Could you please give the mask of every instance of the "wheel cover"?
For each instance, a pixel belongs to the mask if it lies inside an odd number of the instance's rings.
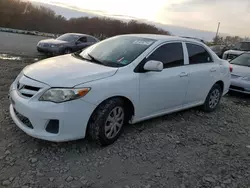
[[[210,95],[209,102],[209,107],[212,109],[216,107],[220,99],[220,91],[217,89],[215,89],[215,91],[214,89]]]
[[[124,111],[122,107],[115,107],[109,114],[105,123],[105,136],[109,139],[111,139],[115,137],[120,131],[123,125],[124,119]]]

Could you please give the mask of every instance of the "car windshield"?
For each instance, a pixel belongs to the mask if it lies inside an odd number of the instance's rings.
[[[250,51],[250,42],[238,42],[240,43],[236,44],[235,49],[245,51]]]
[[[132,36],[116,36],[118,37],[113,37],[100,42],[88,48],[82,52],[80,54],[81,57],[88,60],[108,66],[114,67],[118,67],[125,66],[129,64],[133,61],[147,49],[157,40],[152,39]]]
[[[250,67],[250,53],[247,53],[243,54],[234,59],[230,62],[232,64],[244,66]]]
[[[59,40],[70,42],[77,41],[75,40],[79,39],[79,36],[78,35],[68,34],[63,34],[65,35],[62,35],[56,39]]]

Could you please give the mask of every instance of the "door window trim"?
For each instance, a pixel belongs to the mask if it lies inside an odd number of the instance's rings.
[[[78,41],[80,41],[82,43],[87,43],[87,37],[88,36],[83,36],[79,38]],[[85,37],[86,39],[86,41],[84,42],[81,41],[82,37],[83,39]]]
[[[91,42],[89,43],[93,42],[93,43],[98,41],[96,40],[97,39],[91,36],[87,36],[87,42]],[[88,40],[91,39],[92,39],[92,41]]]
[[[210,52],[208,51],[206,47],[200,44],[193,42],[185,41],[184,43],[183,41],[186,50],[187,56],[187,64],[185,64],[190,66],[191,65],[198,65],[202,64],[215,63],[214,59]],[[196,64],[190,64],[189,59],[189,55],[188,51],[187,44],[191,44],[199,46],[206,50],[206,51],[209,55],[211,59],[211,62],[200,63]]]
[[[180,66],[175,66],[177,67],[181,67],[187,65],[187,60],[185,56],[187,55],[185,54],[186,52],[184,49],[184,42],[179,40],[174,40],[172,41],[166,41],[162,43],[159,44],[150,51],[136,67],[135,66],[134,72],[137,73],[143,73],[145,72],[140,72],[140,71],[142,64],[145,64],[146,63],[145,60],[159,48],[164,45],[168,44],[177,43],[181,43],[182,45],[183,58],[184,64]],[[168,68],[163,68],[163,70],[166,69],[174,68],[176,67],[172,67]]]

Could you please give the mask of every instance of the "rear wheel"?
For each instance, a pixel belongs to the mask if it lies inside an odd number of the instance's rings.
[[[121,134],[123,129],[123,127],[126,122],[126,114],[124,104],[122,100],[118,98],[114,98],[107,101],[106,101],[97,108],[94,112],[90,119],[90,121],[88,127],[88,136],[99,144],[103,146],[111,144],[117,140]]]
[[[209,112],[211,112],[215,110],[219,103],[222,95],[222,89],[220,85],[219,84],[215,84],[210,91],[203,106],[204,111]]]

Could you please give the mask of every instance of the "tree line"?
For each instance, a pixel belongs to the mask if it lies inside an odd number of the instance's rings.
[[[143,33],[162,34],[169,35],[169,32],[158,28],[153,25],[143,23],[133,20],[126,22],[121,21],[104,17],[103,18],[97,17],[88,17],[72,18],[68,20],[61,15],[57,15],[54,11],[48,8],[41,6],[40,7],[34,6],[29,2],[25,2],[18,0],[0,0],[0,27],[4,27],[16,29],[37,31],[51,33],[61,34],[71,32],[83,33],[101,37],[104,38],[114,36],[120,34],[139,33]]]
[[[217,44],[231,46],[237,44],[238,42],[249,41],[250,41],[250,38],[246,37],[232,36],[216,36],[218,37],[214,37],[213,40],[212,44]]]

